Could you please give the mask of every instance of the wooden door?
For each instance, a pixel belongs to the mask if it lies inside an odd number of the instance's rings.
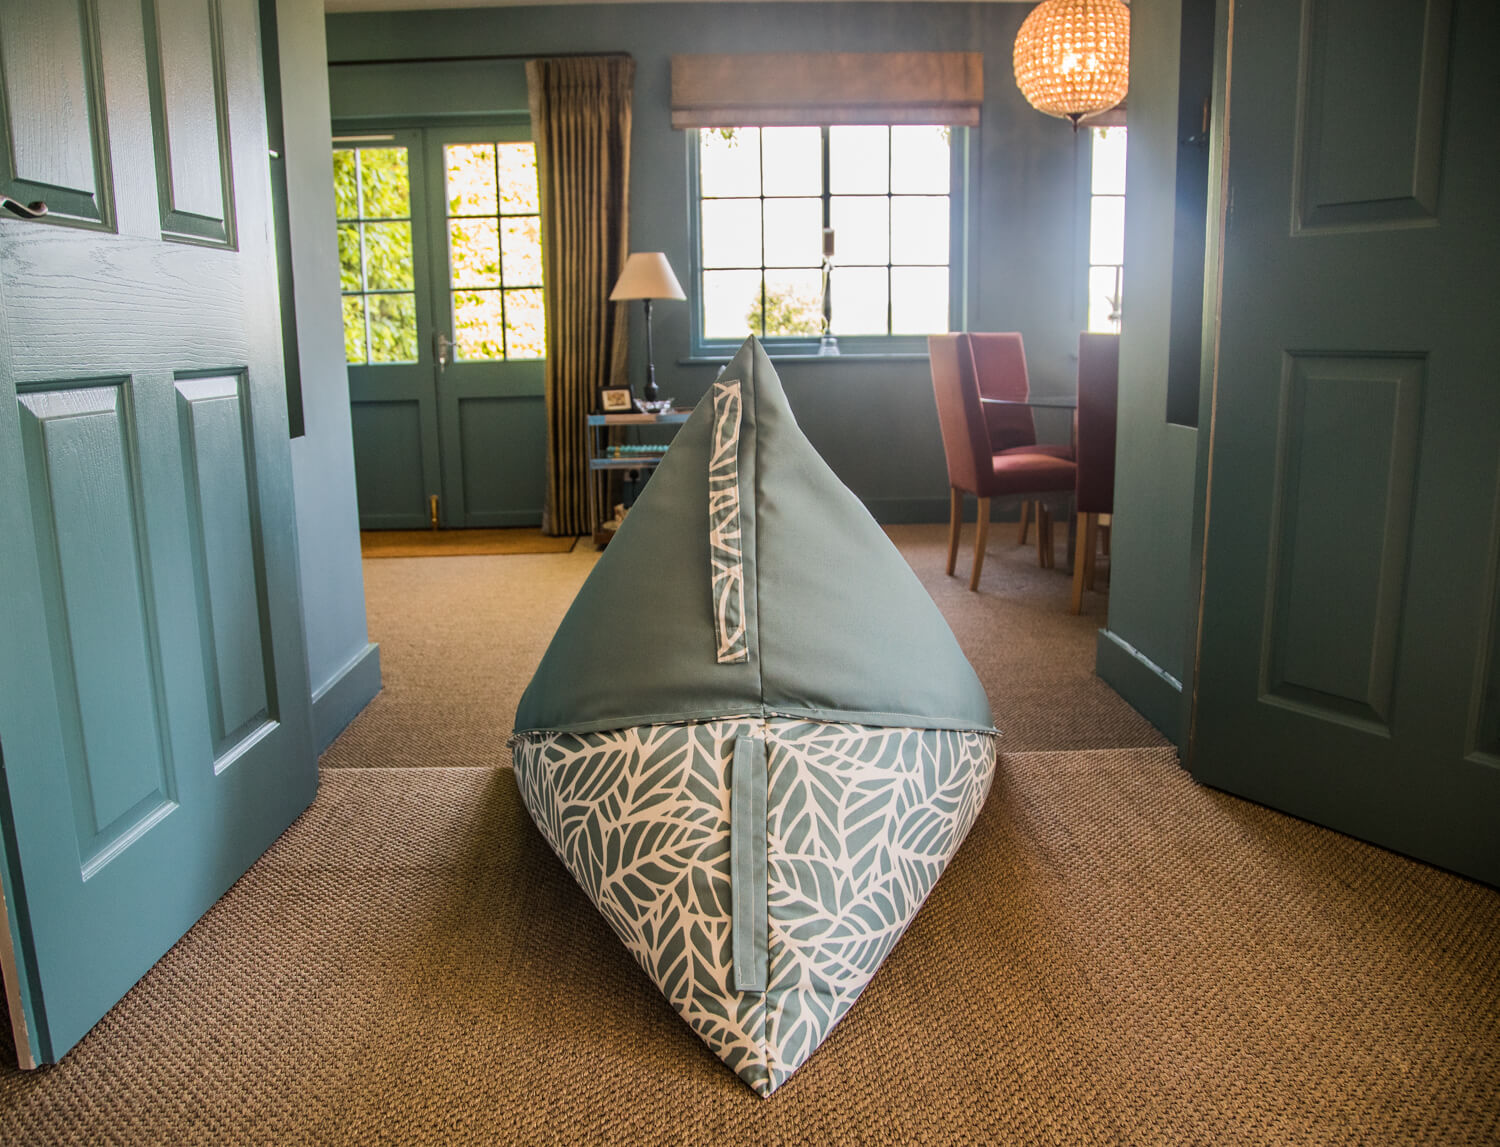
[[[1492,883],[1500,881],[1500,612],[1496,563],[1500,556],[1500,324],[1495,315],[1500,236],[1493,108],[1500,97],[1500,20],[1491,0],[1258,0],[1233,5],[1228,143],[1229,211],[1223,246],[1222,316],[1213,414],[1204,587],[1190,768],[1210,784]]]
[[[538,524],[545,490],[544,326],[542,312],[541,251],[535,152],[524,126],[487,126],[427,130],[431,248],[434,255],[432,293],[435,327],[451,349],[437,365],[436,383],[443,462],[444,524],[457,527],[502,527]]]
[[[1,191],[22,200],[45,199],[53,213],[44,221],[0,221],[0,742],[3,759],[5,978],[22,1066],[58,1060],[311,802],[317,787],[296,569],[289,451],[275,275],[256,0],[0,0]]]

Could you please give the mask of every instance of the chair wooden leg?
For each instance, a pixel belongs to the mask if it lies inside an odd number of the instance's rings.
[[[1038,562],[1041,568],[1054,568],[1055,562],[1053,543],[1053,524],[1051,508],[1044,502],[1038,501],[1036,511]]]
[[[1080,549],[1075,554],[1073,566],[1072,585],[1070,612],[1075,615],[1081,613],[1082,598],[1084,589],[1085,573],[1084,552]],[[1075,517],[1084,523],[1084,529],[1080,532],[1086,537],[1087,531],[1086,521],[1087,515],[1080,511]]]
[[[969,587],[970,591],[977,591],[986,547],[990,512],[990,499],[982,496],[978,501],[978,511],[976,527],[975,551]]]
[[[1031,501],[1021,501],[1020,508],[1019,527],[1017,544],[1023,546],[1027,544],[1031,512]]]
[[[1086,585],[1091,581],[1094,553],[1098,540],[1097,535],[1098,519],[1096,514],[1080,512],[1077,516],[1080,527],[1079,536],[1079,548],[1075,556],[1073,572],[1071,610],[1074,615],[1081,613],[1082,597]]]
[[[957,486],[950,489],[950,520],[946,572],[949,577],[954,574],[960,537],[962,512],[963,493]]]
[[[1101,543],[1101,551],[1105,557],[1110,556],[1110,547],[1112,518],[1112,514],[1099,514],[1099,528]]]
[[[1103,529],[1099,524],[1099,514],[1089,514],[1087,544],[1082,563],[1084,571],[1085,588],[1092,591],[1096,588],[1097,559],[1099,550],[1099,536]]]

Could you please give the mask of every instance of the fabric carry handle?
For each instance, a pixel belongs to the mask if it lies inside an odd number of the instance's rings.
[[[763,992],[767,990],[768,970],[767,841],[767,760],[765,740],[753,736],[735,739],[731,781],[731,928],[734,987],[739,992]]]

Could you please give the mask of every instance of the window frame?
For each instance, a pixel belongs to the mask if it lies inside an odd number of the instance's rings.
[[[965,318],[968,312],[968,269],[971,244],[968,212],[971,129],[956,124],[951,126],[949,192],[948,331],[966,330]],[[691,358],[716,361],[731,358],[745,337],[709,338],[704,334],[701,184],[700,131],[706,129],[690,128],[683,131],[686,138],[689,263],[688,296]],[[772,358],[806,358],[832,362],[844,357],[925,357],[927,352],[927,334],[836,335],[839,355],[820,356],[820,336],[759,336]],[[820,196],[826,206],[830,197],[826,151]],[[828,127],[842,125],[808,124],[823,129],[826,149]]]
[[[1122,237],[1121,261],[1117,263],[1093,263],[1093,205],[1097,199],[1119,199],[1123,217],[1127,209],[1125,192],[1094,193],[1094,157],[1096,133],[1100,131],[1121,131],[1128,143],[1128,125],[1123,123],[1097,125],[1085,125],[1079,134],[1085,160],[1079,165],[1084,174],[1080,189],[1080,208],[1082,257],[1082,330],[1091,333],[1119,334],[1123,328],[1123,291],[1125,262]],[[1115,268],[1115,318],[1112,328],[1096,331],[1091,324],[1091,277],[1095,268]]]

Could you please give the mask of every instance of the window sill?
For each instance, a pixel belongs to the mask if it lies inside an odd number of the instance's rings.
[[[768,356],[774,365],[790,363],[813,365],[864,364],[887,362],[928,362],[929,356],[924,352],[881,352],[869,353],[847,352],[836,355],[828,355],[788,353],[776,353],[768,351]],[[724,366],[733,360],[733,354],[721,356],[701,355],[676,359],[678,366]]]

